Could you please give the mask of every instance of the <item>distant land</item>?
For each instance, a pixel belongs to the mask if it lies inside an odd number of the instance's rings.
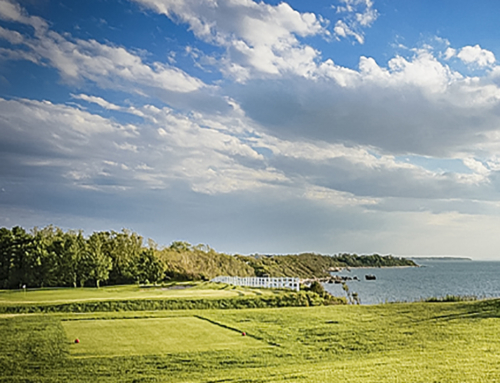
[[[471,258],[463,257],[452,257],[444,256],[438,257],[426,257],[415,256],[411,257],[405,257],[408,259],[422,261],[472,261],[472,259]]]

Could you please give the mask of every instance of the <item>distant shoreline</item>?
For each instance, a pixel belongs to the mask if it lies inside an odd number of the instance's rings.
[[[418,264],[414,266],[410,265],[406,265],[388,266],[354,266],[352,267],[348,266],[344,266],[338,267],[339,271],[343,271],[344,270],[348,271],[358,269],[375,269],[390,268],[394,269],[395,268],[408,268],[421,267]],[[334,270],[330,270],[330,272],[335,272]]]
[[[404,257],[411,260],[416,260],[423,261],[421,260],[430,261],[474,261],[470,258],[464,257]]]

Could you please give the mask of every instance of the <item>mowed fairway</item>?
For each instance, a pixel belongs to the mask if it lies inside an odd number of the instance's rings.
[[[69,340],[79,339],[80,343],[72,343],[70,347],[70,354],[75,357],[120,356],[160,354],[186,352],[191,351],[196,352],[200,351],[262,347],[266,344],[250,337],[244,336],[239,332],[221,327],[196,317],[177,317],[173,318],[163,318],[96,320],[70,320],[62,321],[63,327]]]
[[[193,298],[198,299],[202,298],[209,299],[231,298],[242,296],[249,296],[272,295],[273,291],[269,289],[254,289],[208,283],[197,283],[192,286],[188,284],[178,284],[169,288],[156,287],[152,288],[146,288],[133,285],[104,287],[99,289],[91,288],[71,288],[41,289],[29,290],[25,292],[17,290],[0,290],[0,305],[13,305],[63,303],[94,301],[125,300],[133,299],[137,300],[144,299],[189,299]]]

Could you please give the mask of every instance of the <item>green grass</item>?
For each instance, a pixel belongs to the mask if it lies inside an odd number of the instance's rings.
[[[212,323],[196,317],[176,317],[172,318],[123,319],[93,320],[77,320],[63,321],[62,324],[68,339],[79,339],[80,343],[70,343],[70,355],[76,357],[99,357],[139,355],[158,355],[170,353],[209,351],[214,350],[250,348],[266,346],[254,338],[244,336],[239,332],[218,326]]]
[[[99,289],[95,288],[68,288],[46,289],[35,289],[25,292],[18,290],[0,290],[0,305],[27,304],[66,303],[92,301],[121,300],[143,299],[198,298],[214,299],[244,296],[271,295],[274,291],[267,289],[254,289],[215,284],[211,283],[193,283],[187,284],[177,283],[174,288],[170,287],[141,287],[134,285],[104,287]]]
[[[341,306],[267,309],[84,313],[64,313],[45,315],[0,315],[0,381],[13,382],[237,382],[284,382],[313,383],[337,381],[352,382],[490,382],[500,381],[500,300],[470,302],[404,303],[367,306]],[[71,342],[77,337],[83,341],[77,345]]]
[[[167,310],[196,309],[230,309],[303,306],[315,306],[325,304],[345,304],[345,298],[323,297],[313,292],[307,291],[296,292],[284,289],[259,289],[226,285],[207,282],[192,282],[188,283],[178,283],[163,287],[151,286],[144,287],[134,286],[117,286],[97,289],[97,288],[36,289],[25,291],[0,291],[0,313],[6,314],[23,313],[91,312]]]

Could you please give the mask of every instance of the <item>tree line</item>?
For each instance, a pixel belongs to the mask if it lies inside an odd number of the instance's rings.
[[[209,280],[219,275],[238,276],[261,276],[280,277],[284,276],[306,278],[328,276],[332,267],[350,267],[367,266],[372,267],[417,266],[410,260],[391,256],[371,255],[341,254],[332,256],[312,253],[306,253],[295,255],[230,255],[218,252],[206,245],[192,245],[186,242],[176,241],[167,247],[159,247],[151,240],[146,241],[138,234],[125,229],[120,232],[110,231],[95,232],[85,237],[82,231],[64,231],[57,227],[49,226],[28,231],[17,226],[10,229],[0,227],[0,289],[11,289],[25,287],[76,287],[140,283],[154,283],[172,280]]]
[[[159,281],[164,277],[165,266],[154,253],[154,246],[144,246],[142,237],[127,230],[120,232],[95,232],[86,238],[81,231],[64,231],[58,227],[49,226],[41,229],[35,228],[29,232],[19,226],[11,229],[0,228],[0,288],[5,289],[26,287],[87,286],[93,285],[99,287],[102,282],[109,284],[119,284],[153,282]]]

